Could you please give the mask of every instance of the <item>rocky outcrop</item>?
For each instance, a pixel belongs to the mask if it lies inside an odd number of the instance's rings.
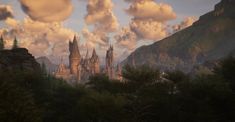
[[[226,56],[230,55],[234,55],[235,49],[235,0],[223,0],[216,5],[214,10],[200,17],[200,19],[191,26],[170,36],[151,45],[147,46],[143,46],[139,48],[130,55],[127,59],[122,62],[124,64],[131,64],[134,59],[135,65],[140,65],[145,64],[149,65],[154,66],[163,70],[172,70],[176,69],[185,71],[186,72],[190,72],[194,66],[202,64],[207,61],[211,61],[218,60]]]
[[[17,70],[32,71],[36,71],[40,70],[40,66],[39,63],[37,63],[34,57],[29,53],[27,49],[23,48],[15,48],[17,49],[8,50],[4,50],[0,51],[0,70],[3,71],[8,70],[12,71]]]

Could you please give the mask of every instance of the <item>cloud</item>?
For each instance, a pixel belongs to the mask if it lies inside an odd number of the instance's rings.
[[[155,1],[151,0],[124,0],[131,3],[129,8],[125,11],[130,15],[133,16],[133,17],[129,25],[132,32],[133,31],[137,35],[138,39],[151,40],[157,41],[167,36],[169,32],[167,31],[169,31],[166,24],[167,22],[176,18],[176,15],[171,6],[167,4],[161,3],[156,3]]]
[[[186,18],[179,24],[174,25],[172,28],[173,28],[173,32],[176,32],[186,28],[192,25],[197,19],[196,17],[188,17]]]
[[[113,32],[117,30],[119,25],[117,19],[114,15],[112,11],[113,7],[113,4],[111,0],[88,0],[87,11],[87,15],[85,17],[85,22],[89,25],[94,25],[96,29],[97,30],[105,32]]]
[[[37,21],[46,22],[58,22],[62,21],[66,19],[71,15],[73,8],[71,1],[72,0],[19,0],[21,4],[23,11],[32,19]]]
[[[32,20],[29,18],[27,18],[22,21],[10,20],[6,20],[6,24],[8,24],[9,28],[7,29],[2,29],[0,30],[0,34],[4,34],[3,35],[6,40],[7,45],[7,48],[11,48],[11,47],[14,37],[17,37],[19,41],[19,46],[22,47],[29,49],[30,53],[37,57],[40,56],[54,56],[59,58],[60,56],[64,56],[68,55],[68,41],[72,39],[75,33],[75,32],[69,29],[65,28],[64,28],[62,24],[57,22],[53,23],[45,23],[37,21]]]
[[[7,18],[5,21],[6,24],[12,27],[17,27],[19,22],[13,18]]]
[[[13,18],[13,11],[11,7],[12,6],[6,5],[0,5],[0,22],[2,20],[6,20],[8,18]]]
[[[132,31],[136,33],[140,39],[154,40],[157,41],[160,39],[161,39],[167,36],[168,34],[168,30],[167,32],[166,26],[165,24],[157,21],[149,20],[141,21],[143,20],[132,20],[131,24],[130,22],[130,27]]]
[[[171,20],[176,18],[176,15],[173,10],[171,6],[167,4],[161,3],[156,3],[155,1],[149,0],[144,0],[140,1],[140,0],[131,4],[129,8],[125,11],[129,14],[133,16],[134,16],[135,19],[150,20],[148,19],[154,20],[159,22],[163,22]]]
[[[136,48],[137,42],[137,38],[135,33],[131,31],[129,27],[123,27],[114,37],[116,41],[116,45],[121,48],[130,50],[134,50]]]
[[[100,31],[97,31],[91,32],[86,28],[85,27],[82,31],[82,34],[84,38],[86,41],[86,45],[90,47],[95,48],[96,46],[100,47],[107,46],[109,42],[109,39],[106,35],[106,34]]]

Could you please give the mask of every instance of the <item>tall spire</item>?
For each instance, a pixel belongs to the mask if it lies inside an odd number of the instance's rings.
[[[110,50],[113,50],[113,45],[110,44]]]
[[[72,43],[71,41],[69,46],[70,48],[69,62],[70,66],[70,72],[76,76],[78,75],[78,67],[80,64],[81,57],[78,46],[77,41],[76,35],[75,35]]]
[[[88,48],[85,56],[85,59],[89,59],[89,51]]]
[[[76,57],[80,58],[81,57],[80,52],[78,46],[76,35],[75,34],[71,47],[71,55],[72,57]]]
[[[96,51],[97,50],[93,49],[92,56],[93,58],[97,57]]]

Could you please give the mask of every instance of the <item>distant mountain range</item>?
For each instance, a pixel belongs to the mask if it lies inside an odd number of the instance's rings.
[[[122,62],[122,64],[132,64],[139,65],[146,64],[157,67],[163,70],[171,70],[178,69],[186,72],[190,72],[195,65],[199,65],[204,63],[204,62],[217,60],[223,58],[228,55],[235,55],[235,0],[223,0],[216,5],[214,10],[200,17],[201,18],[191,26],[168,37],[151,45],[147,46],[143,46],[139,48],[135,51]]]
[[[45,64],[47,72],[51,74],[52,73],[56,71],[57,67],[57,65],[52,63],[47,57],[43,56],[44,57],[39,57],[35,60],[42,66],[43,62]]]

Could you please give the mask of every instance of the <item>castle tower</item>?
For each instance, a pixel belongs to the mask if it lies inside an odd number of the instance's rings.
[[[100,73],[100,63],[98,55],[96,53],[95,49],[93,49],[92,56],[90,60],[91,64],[91,72],[93,75],[99,73]]]
[[[77,77],[81,77],[77,75],[81,75],[79,74],[78,73],[78,69],[80,68],[78,68],[80,64],[81,57],[78,46],[77,41],[77,39],[75,35],[73,41],[74,42],[69,42],[69,49],[70,53],[69,58],[69,65],[71,74],[75,75]]]
[[[106,63],[105,61],[106,65],[106,72],[109,78],[110,79],[114,79],[114,61],[113,50],[113,46],[110,45],[110,48],[107,50],[106,55],[106,61],[105,59]]]
[[[61,78],[62,78],[67,81],[70,79],[70,73],[69,68],[68,70],[63,62],[63,60],[61,57],[61,61],[59,65],[57,70],[56,71],[54,75],[56,76],[54,77]]]
[[[87,50],[83,64],[83,66],[85,69],[85,71],[86,69],[88,73],[90,69],[90,62],[89,57],[89,53],[88,48]]]

